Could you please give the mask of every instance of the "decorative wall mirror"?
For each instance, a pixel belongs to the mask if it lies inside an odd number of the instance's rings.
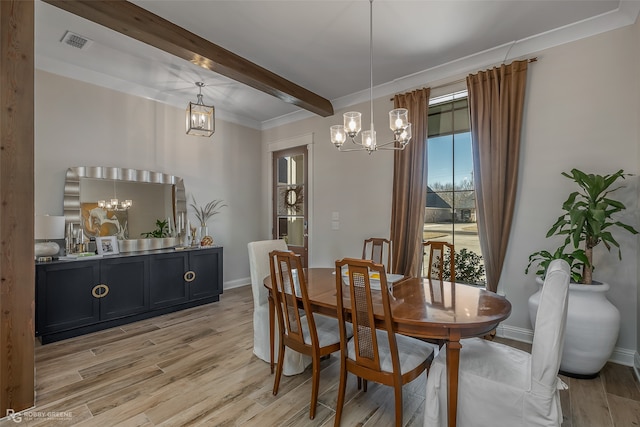
[[[120,247],[120,252],[127,252],[175,246],[180,242],[173,232],[171,238],[146,238],[149,233],[157,229],[157,221],[166,221],[170,230],[175,231],[176,225],[183,224],[186,217],[186,195],[182,178],[158,172],[111,167],[72,167],[67,170],[64,191],[64,210],[65,222],[72,225],[75,230],[83,230],[85,238],[109,236],[116,236]],[[121,201],[131,200],[131,207],[110,206],[112,198]],[[105,201],[106,206],[99,205],[99,201]]]

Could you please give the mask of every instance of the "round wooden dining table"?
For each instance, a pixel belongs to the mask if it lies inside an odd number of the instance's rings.
[[[450,427],[456,425],[457,407],[459,358],[462,338],[482,336],[496,328],[499,323],[507,318],[511,312],[511,303],[502,296],[479,287],[425,278],[404,278],[390,285],[391,305],[393,321],[397,333],[423,339],[440,340],[447,343],[446,350],[448,389],[448,423]],[[305,275],[309,298],[313,310],[326,315],[337,317],[336,287],[335,268],[307,268]],[[380,320],[382,326],[383,310],[380,296],[376,299],[374,295],[374,312]],[[275,311],[270,297],[270,321],[273,329]],[[264,285],[271,291],[271,276],[264,278]],[[344,291],[345,299],[348,298],[349,292]],[[345,301],[345,308],[350,305]]]

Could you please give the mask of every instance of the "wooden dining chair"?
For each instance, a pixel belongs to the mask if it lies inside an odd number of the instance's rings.
[[[315,418],[319,385],[320,369],[320,358],[340,349],[340,336],[337,319],[314,313],[311,309],[309,301],[305,276],[300,257],[293,252],[276,250],[269,253],[272,285],[280,334],[280,344],[276,374],[274,381],[273,394],[277,395],[282,372],[283,361],[286,347],[300,353],[309,355],[312,359],[312,385],[310,409],[310,419]]]
[[[455,280],[455,264],[454,260],[455,254],[454,245],[450,243],[442,241],[430,241],[432,240],[423,242],[424,252],[426,256],[428,247],[429,255],[428,263],[423,263],[422,276],[433,279],[444,280],[454,282]],[[448,257],[448,271],[445,270],[445,258]],[[425,267],[427,271],[425,276]]]
[[[394,387],[396,426],[402,427],[403,409],[402,387],[428,369],[433,356],[435,346],[426,342],[395,333],[389,293],[384,266],[371,261],[346,258],[336,262],[336,294],[338,317],[340,325],[340,380],[335,420],[335,427],[340,424],[345,397],[347,375],[348,371],[365,381],[368,380]],[[353,337],[349,339],[348,332],[349,319],[351,320]]]
[[[386,268],[386,272],[391,272],[391,260],[392,256],[391,245],[391,241],[384,238],[369,238],[364,240],[363,248],[362,259],[367,260],[371,260],[377,264],[384,264]]]

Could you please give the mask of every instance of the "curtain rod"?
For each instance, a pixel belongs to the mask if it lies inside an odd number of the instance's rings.
[[[431,86],[430,89],[435,89],[444,87],[452,85],[466,81],[466,77],[460,79],[435,86]],[[533,57],[528,59],[528,63],[530,63],[537,62],[538,58],[537,57]],[[394,98],[390,98],[390,102],[394,100]]]

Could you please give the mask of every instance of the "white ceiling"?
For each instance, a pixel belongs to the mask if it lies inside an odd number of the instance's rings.
[[[424,1],[376,0],[373,4],[373,77],[377,96],[399,92],[462,72],[520,57],[545,48],[634,23],[640,10],[640,1],[594,0],[513,0],[509,1],[459,0]],[[133,0],[140,6],[331,101],[335,109],[369,98],[369,2],[333,0],[244,1]],[[297,107],[52,6],[36,0],[36,68],[181,107],[196,99],[195,81],[205,82],[204,101],[215,105],[218,117],[260,129],[313,114]],[[67,30],[93,40],[88,48],[80,50],[59,42]]]

